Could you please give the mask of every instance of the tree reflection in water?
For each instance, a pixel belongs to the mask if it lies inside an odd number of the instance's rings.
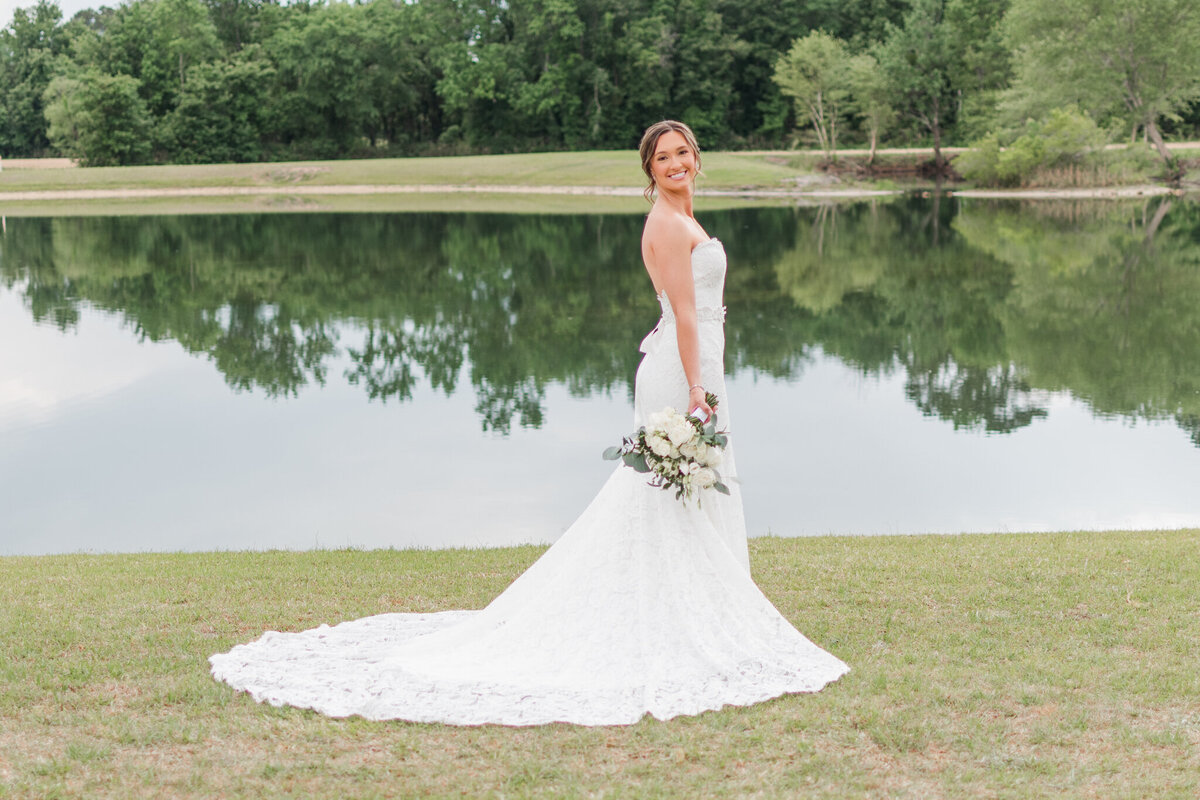
[[[212,361],[231,387],[285,397],[327,380],[328,365],[337,354],[349,360],[345,378],[376,401],[407,401],[422,383],[450,396],[469,379],[483,428],[499,432],[542,425],[546,385],[563,383],[575,396],[631,390],[639,339],[657,317],[657,307],[637,255],[642,217],[472,214],[278,215],[15,219],[0,242],[0,282],[21,293],[34,318],[65,330],[77,325],[81,304],[118,313],[139,338],[174,341]],[[1044,204],[912,198],[800,209],[770,208],[700,213],[708,229],[724,241],[730,256],[727,369],[795,379],[819,350],[869,375],[906,374],[906,395],[922,412],[963,428],[1006,434],[1046,417],[1049,392],[1068,391],[1101,415],[1174,420],[1200,445],[1200,220],[1196,204],[1179,200]]]

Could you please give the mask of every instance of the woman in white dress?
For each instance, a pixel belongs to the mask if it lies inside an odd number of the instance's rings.
[[[483,610],[384,614],[296,633],[268,632],[259,640],[211,657],[213,676],[261,701],[310,708],[328,715],[460,724],[530,725],[563,722],[585,725],[632,724],[648,713],[663,720],[733,705],[747,705],[788,693],[817,691],[850,669],[799,633],[762,594],[750,577],[744,520],[732,444],[737,435],[725,389],[723,291],[726,262],[722,243],[708,236],[692,214],[692,197],[701,157],[692,131],[682,123],[666,120],[648,128],[639,148],[653,203],[642,237],[642,257],[662,307],[662,318],[641,345],[644,357],[635,376],[635,428],[666,406],[709,414],[706,391],[717,395],[720,425],[733,432],[721,468],[732,493],[727,496],[705,489],[702,506],[678,501],[672,492],[649,486],[644,476],[620,464],[585,511],[548,551]]]

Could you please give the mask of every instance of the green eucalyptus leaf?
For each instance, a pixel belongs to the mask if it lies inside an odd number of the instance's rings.
[[[612,446],[603,451],[603,460],[617,460],[621,458],[622,454],[622,447],[618,446]]]
[[[647,473],[651,471],[650,467],[647,463],[645,456],[640,453],[627,453],[624,457],[624,463],[632,468],[637,472],[642,473]]]

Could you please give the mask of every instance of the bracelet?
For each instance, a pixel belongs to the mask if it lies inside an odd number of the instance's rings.
[[[699,388],[703,389],[704,388],[701,384],[697,384],[689,387],[689,392],[694,389]]]

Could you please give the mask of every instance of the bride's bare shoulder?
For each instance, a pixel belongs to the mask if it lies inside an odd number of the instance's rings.
[[[675,251],[690,252],[692,233],[686,219],[677,214],[658,212],[652,210],[647,217],[642,236],[642,244],[643,252],[655,256]]]

